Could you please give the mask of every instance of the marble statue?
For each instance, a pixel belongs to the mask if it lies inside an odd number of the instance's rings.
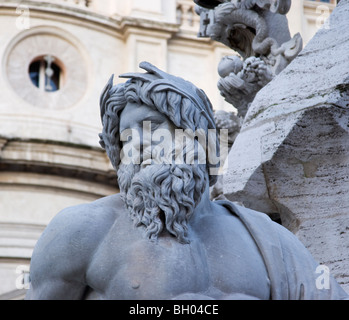
[[[267,84],[287,66],[298,54],[302,48],[302,39],[299,33],[291,38],[285,14],[290,10],[291,0],[193,0],[197,4],[196,13],[200,15],[200,24],[199,37],[209,37],[224,44],[239,54],[243,60],[235,55],[224,57],[218,67],[218,72],[221,78],[218,83],[218,88],[223,97],[238,110],[238,115],[243,118],[259,90]]]
[[[31,261],[31,285],[26,299],[179,299],[197,300],[216,299],[344,299],[348,296],[332,277],[328,275],[328,287],[319,286],[318,264],[296,236],[264,214],[237,205],[228,201],[210,201],[208,188],[215,183],[217,176],[214,168],[217,164],[207,159],[207,164],[198,163],[196,156],[208,141],[209,131],[216,129],[211,105],[204,92],[185,80],[168,74],[145,62],[139,66],[147,72],[124,74],[128,81],[114,86],[111,78],[101,96],[101,114],[103,130],[99,138],[117,172],[120,193],[100,199],[94,202],[63,209],[49,224],[37,243]],[[180,150],[176,150],[176,134],[177,130],[196,131],[206,133],[207,139],[194,139]],[[214,144],[216,148],[210,148],[211,152],[219,152],[219,145]],[[194,157],[188,156],[195,147]],[[170,152],[164,151],[170,145]]]

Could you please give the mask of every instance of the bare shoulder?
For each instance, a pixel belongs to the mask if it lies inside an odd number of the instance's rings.
[[[31,264],[31,277],[34,282],[43,277],[58,278],[66,280],[84,278],[86,269],[93,253],[114,223],[118,215],[125,210],[120,195],[112,195],[87,204],[83,204],[66,208],[57,214],[48,225],[39,239],[34,249]]]
[[[70,244],[74,245],[78,240],[83,241],[85,245],[90,242],[94,242],[110,228],[119,214],[124,210],[123,202],[119,194],[106,197],[97,200],[93,202],[70,207],[64,209],[56,215],[48,225],[41,237],[41,241],[49,241],[54,238],[56,243],[59,238],[62,241],[74,241]]]
[[[102,198],[90,203],[82,204],[66,208],[57,214],[47,227],[47,232],[49,232],[56,228],[61,228],[70,233],[80,230],[79,234],[92,232],[97,235],[100,233],[104,234],[108,228],[110,228],[115,219],[124,211],[124,204],[119,194],[114,195]]]

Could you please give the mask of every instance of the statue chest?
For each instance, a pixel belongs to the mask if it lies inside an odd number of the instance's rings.
[[[205,256],[205,251],[197,244],[181,244],[172,238],[162,239],[155,243],[145,239],[134,241],[115,247],[110,243],[106,243],[104,248],[101,247],[96,253],[87,273],[87,279],[88,285],[100,293],[101,298],[110,299],[124,299],[128,300],[139,299],[170,299],[185,292],[197,292],[205,291],[209,286],[209,278],[207,262]]]
[[[125,242],[118,240],[119,245],[115,247],[115,240],[107,238],[95,254],[87,274],[88,285],[103,299],[149,300],[154,299],[171,299],[188,293],[193,297],[198,294],[220,299],[235,293],[242,293],[261,298],[268,298],[269,291],[267,275],[262,261],[255,257],[257,252],[246,252],[246,248],[238,248],[231,244],[226,243],[222,246],[214,241],[206,244],[198,239],[193,240],[190,244],[180,244],[171,237],[161,238],[156,244],[145,239],[141,240],[130,239]]]

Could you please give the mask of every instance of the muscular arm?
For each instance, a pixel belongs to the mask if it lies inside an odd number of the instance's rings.
[[[100,205],[93,203],[86,205],[82,205],[65,209],[56,216],[47,227],[35,246],[30,266],[31,285],[26,297],[26,299],[40,300],[65,299],[82,299],[88,286],[86,282],[86,272],[94,251],[98,246],[106,232],[112,223],[112,214],[104,211]]]

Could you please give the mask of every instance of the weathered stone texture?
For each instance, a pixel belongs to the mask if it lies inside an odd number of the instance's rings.
[[[228,171],[224,178],[224,195],[231,200],[242,202],[248,207],[268,213],[278,212],[284,225],[297,234],[319,262],[327,265],[344,288],[349,290],[349,162],[349,0],[342,0],[331,16],[329,21],[316,35],[302,52],[281,74],[258,93],[247,114],[240,134],[236,139],[229,155]]]

